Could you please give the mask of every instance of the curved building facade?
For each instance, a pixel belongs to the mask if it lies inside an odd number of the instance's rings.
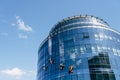
[[[106,22],[101,19],[100,18],[88,15],[81,15],[77,16],[69,17],[65,19],[64,19],[56,24],[51,30],[47,38],[42,42],[38,51],[38,65],[37,80],[119,80],[120,78],[120,33],[109,27],[109,26]]]

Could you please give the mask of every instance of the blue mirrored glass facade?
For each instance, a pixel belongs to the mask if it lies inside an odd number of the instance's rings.
[[[51,30],[47,38],[42,42],[38,51],[38,64],[37,80],[119,80],[120,78],[120,34],[119,32],[114,30],[115,29],[111,29],[107,23],[101,19],[97,17],[86,15],[81,15],[77,16],[69,17],[66,19],[64,19],[56,24]]]

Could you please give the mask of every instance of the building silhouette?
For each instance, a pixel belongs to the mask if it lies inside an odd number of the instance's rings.
[[[120,33],[117,31],[109,27],[109,26],[106,22],[99,18],[94,16],[86,15],[81,15],[77,16],[74,16],[64,19],[56,24],[51,30],[48,36],[41,44],[38,51],[38,64],[37,80],[119,80],[120,78]]]

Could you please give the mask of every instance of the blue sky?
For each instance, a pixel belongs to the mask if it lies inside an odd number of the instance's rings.
[[[120,31],[120,4],[120,0],[0,0],[0,80],[36,80],[37,60],[37,52],[40,44],[47,36],[50,30],[56,23],[64,18],[75,15],[84,14],[93,15],[99,17],[108,22],[109,25],[113,28],[119,31]]]

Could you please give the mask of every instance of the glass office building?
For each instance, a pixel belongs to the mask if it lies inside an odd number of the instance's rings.
[[[120,33],[117,31],[109,27],[109,26],[106,22],[99,18],[94,16],[86,15],[81,15],[77,16],[69,17],[65,19],[64,19],[56,24],[51,30],[47,38],[42,42],[38,51],[38,65],[37,80],[120,80]]]

